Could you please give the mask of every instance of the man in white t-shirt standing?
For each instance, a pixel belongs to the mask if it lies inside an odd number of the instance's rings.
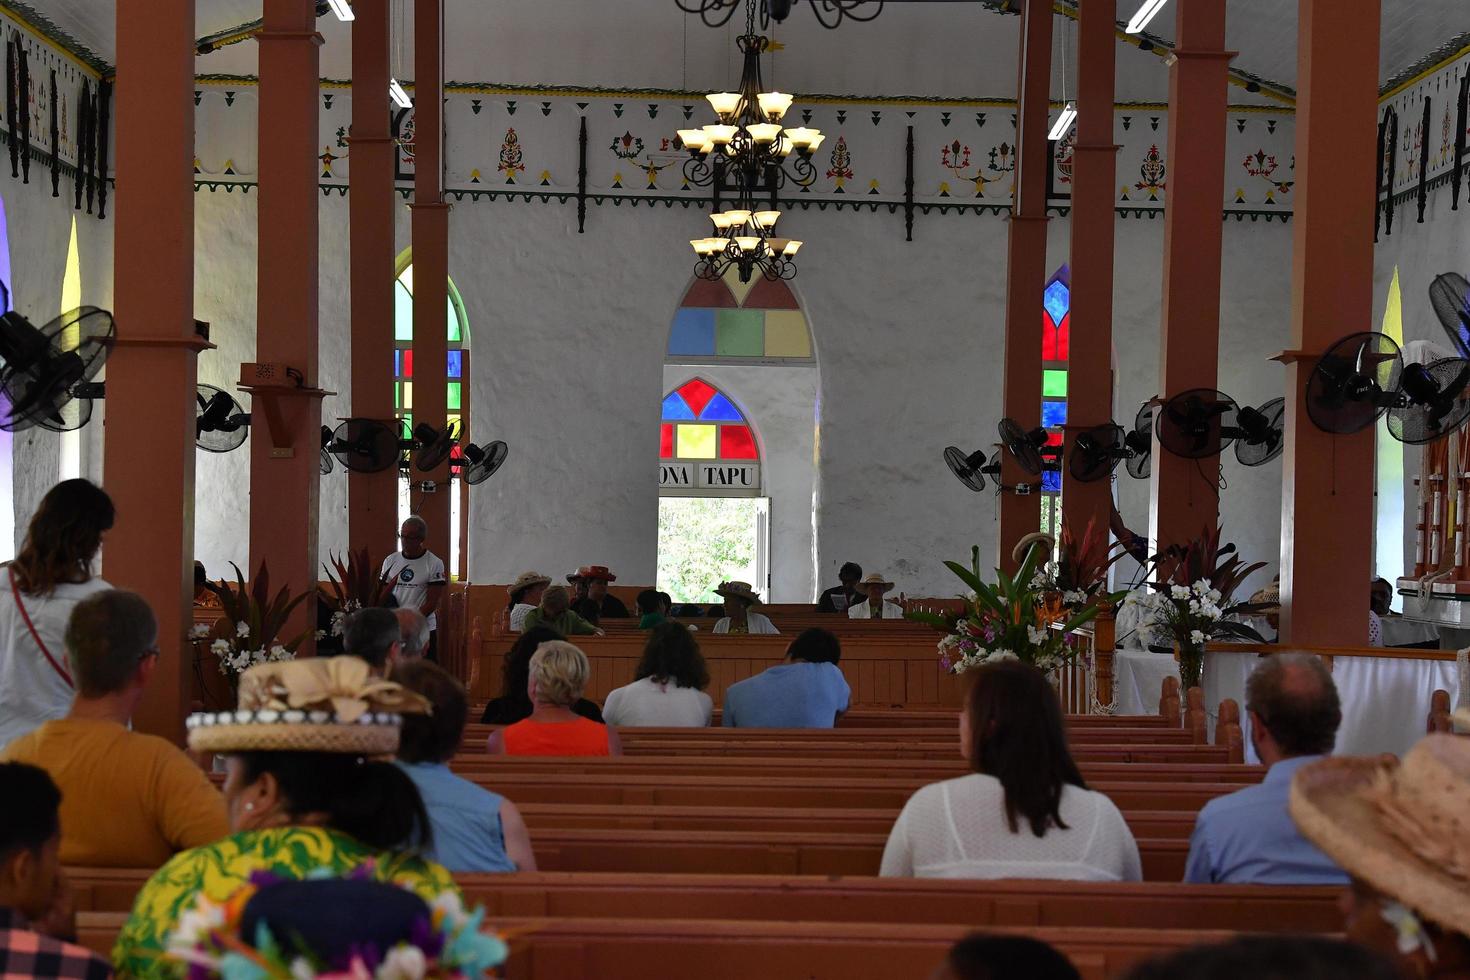
[[[393,592],[400,608],[414,609],[426,618],[429,626],[429,642],[424,654],[428,660],[437,660],[437,622],[435,612],[441,601],[447,582],[445,563],[425,548],[428,526],[421,517],[411,516],[403,522],[400,531],[401,551],[387,556],[381,568],[381,580],[387,582],[397,577]]]

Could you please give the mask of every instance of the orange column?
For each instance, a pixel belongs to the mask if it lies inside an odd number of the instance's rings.
[[[1047,139],[1053,14],[1050,0],[1025,0],[1021,30],[1017,98],[1017,164],[1015,172],[1015,194],[1009,228],[1003,396],[1003,413],[1029,431],[1040,424],[1041,359],[1039,328],[1042,292],[1046,279],[1045,258],[1047,234],[1046,187],[1051,148]],[[1021,537],[1040,528],[1040,494],[1034,491],[1024,495],[1008,491],[1001,495],[997,561],[1000,567],[1013,571],[1012,548]],[[1006,452],[1002,453],[1002,482],[1007,486],[1038,483],[1040,478],[1024,472]]]
[[[394,245],[394,145],[391,139],[388,101],[390,36],[388,0],[355,0],[352,33],[352,114],[349,164],[351,339],[351,412],[354,416],[387,420],[394,419],[393,379],[395,258]],[[396,549],[398,470],[391,468],[375,474],[348,472],[349,547],[368,550],[375,562]]]
[[[1078,54],[1079,96],[1071,213],[1071,335],[1066,443],[1070,453],[1077,431],[1110,421],[1112,410],[1112,329],[1115,206],[1114,201],[1117,145],[1113,144],[1116,0],[1081,0]],[[1064,520],[1078,539],[1092,522],[1101,534],[1108,528],[1112,502],[1110,481],[1079,482],[1063,469]]]
[[[1160,395],[1165,398],[1193,388],[1216,388],[1218,351],[1228,68],[1232,54],[1224,50],[1226,0],[1178,0],[1176,60],[1170,70],[1169,127],[1166,163],[1169,171],[1166,212],[1160,382]],[[1218,521],[1218,456],[1198,460],[1181,458],[1163,450],[1155,437],[1152,457],[1150,536],[1156,549],[1194,539]]]
[[[1379,1],[1363,0],[1346,19],[1330,0],[1300,0],[1296,131],[1297,193],[1293,222],[1292,347],[1318,353],[1346,333],[1367,328],[1372,316],[1373,226],[1379,50]],[[1306,416],[1302,394],[1315,362],[1309,359],[1288,364],[1282,507],[1282,641],[1320,645],[1363,645],[1367,639],[1367,591],[1371,570],[1374,427],[1350,436],[1332,436],[1318,430]]]
[[[414,351],[413,422],[443,429],[446,418],[448,235],[449,206],[443,199],[443,0],[416,0],[414,10],[415,194],[411,208],[414,275]],[[449,566],[451,533],[449,472],[447,464],[427,474],[414,467],[410,476],[417,489],[412,495],[415,510],[429,525],[428,548]]]
[[[193,311],[194,0],[119,0],[117,7],[117,60],[115,169],[119,193],[114,216],[114,300],[118,340],[107,366],[108,409],[105,425],[105,484],[117,508],[117,520],[105,546],[103,573],[114,585],[141,593],[158,617],[160,665],[133,719],[137,730],[180,741],[191,692],[192,651],[184,640],[191,622],[192,565],[194,544],[196,356],[206,345],[195,335]]]
[[[283,387],[253,391],[251,453],[250,574],[266,562],[273,592],[285,585],[294,594],[314,589],[319,579],[318,540],[320,397],[315,393],[318,364],[318,176],[319,36],[315,30],[315,7],[309,0],[265,0],[260,46],[256,361],[279,364],[295,374],[279,382]],[[299,607],[284,635],[289,638],[315,621],[315,605],[308,601]],[[274,426],[260,424],[262,415],[278,413]],[[309,640],[301,652],[310,652],[314,644]]]

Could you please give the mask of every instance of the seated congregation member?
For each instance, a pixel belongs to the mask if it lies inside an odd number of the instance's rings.
[[[905,804],[892,830],[883,854],[880,875],[890,877],[998,879],[1007,878],[1137,881],[1142,877],[1138,847],[1119,810],[1106,795],[1089,790],[1070,754],[1058,694],[1041,671],[1016,659],[978,666],[960,721],[961,750],[973,773],[920,788]]]
[[[237,712],[195,714],[188,719],[189,748],[226,756],[224,795],[234,833],[212,844],[182,852],[163,865],[143,886],[112,952],[118,974],[143,978],[178,978],[186,972],[181,964],[163,959],[168,939],[200,896],[222,903],[260,872],[287,879],[356,873],[409,888],[427,901],[456,888],[447,869],[420,856],[433,842],[430,822],[412,779],[393,763],[376,760],[398,750],[401,715],[426,711],[424,699],[372,674],[367,664],[356,657],[342,656],[269,663],[250,668],[240,676]]]
[[[564,640],[564,636],[546,627],[532,627],[522,633],[506,654],[502,672],[502,684],[500,696],[489,701],[482,715],[481,724],[508,725],[529,717],[535,708],[528,696],[530,661],[540,644],[554,640]],[[601,710],[595,702],[582,698],[571,709],[577,714],[596,722],[604,721]]]
[[[344,653],[364,660],[378,677],[387,676],[402,654],[401,632],[396,610],[368,607],[356,611],[347,617],[344,628]]]
[[[847,562],[841,566],[838,573],[839,585],[828,589],[820,594],[817,604],[817,611],[825,613],[845,613],[854,605],[863,601],[866,595],[858,585],[863,576],[863,569],[857,563]]]
[[[9,978],[67,978],[71,980],[102,980],[112,974],[108,962],[85,948],[62,940],[75,936],[60,857],[61,825],[59,818],[60,792],[43,769],[20,763],[0,763],[0,876],[0,975]]]
[[[953,944],[944,961],[931,975],[931,980],[1081,980],[1080,974],[1067,957],[1043,941],[1024,936],[974,933]]]
[[[640,616],[638,630],[651,630],[660,624],[668,621],[668,614],[660,592],[650,589],[640,591],[636,599],[636,606]]]
[[[403,607],[393,610],[398,622],[400,631],[400,662],[414,660],[424,657],[427,651],[430,632],[426,617],[414,609]]]
[[[534,707],[530,716],[489,735],[486,750],[491,754],[549,756],[601,756],[622,754],[621,743],[612,727],[585,718],[573,710],[590,676],[590,664],[581,650],[566,641],[555,640],[542,643],[531,657],[527,693]]]
[[[526,826],[516,806],[510,801],[451,772],[448,764],[461,745],[468,709],[466,694],[460,682],[434,663],[418,660],[397,665],[391,679],[428,700],[430,714],[404,716],[397,755],[398,764],[411,777],[423,800],[433,832],[433,847],[427,856],[454,872],[493,872],[536,871],[535,860]]]
[[[1268,771],[1262,782],[1207,802],[1196,818],[1184,880],[1195,883],[1335,885],[1348,882],[1342,870],[1299,833],[1287,810],[1292,778],[1299,770],[1331,752],[1342,715],[1338,694],[1330,673],[1318,657],[1300,653],[1281,653],[1262,659],[1247,680],[1246,701],[1252,746]]]
[[[714,591],[723,598],[723,618],[719,619],[711,631],[716,634],[779,634],[778,630],[767,617],[760,613],[752,611],[752,607],[761,604],[761,600],[748,583],[737,581],[721,582]]]
[[[572,604],[572,610],[589,622],[597,625],[603,619],[629,619],[629,613],[624,603],[608,592],[608,585],[617,578],[606,566],[592,565],[579,568],[576,574],[586,594]]]
[[[840,643],[834,634],[820,628],[810,628],[797,636],[788,647],[785,662],[730,686],[726,692],[722,715],[722,727],[769,728],[833,728],[837,718],[850,706],[851,690],[839,667]]]
[[[111,586],[93,574],[92,567],[100,549],[103,533],[113,526],[116,510],[104,490],[81,478],[59,482],[46,493],[31,521],[19,554],[0,574],[0,747],[47,721],[65,716],[76,689],[63,638],[70,612],[81,599]]]
[[[78,693],[66,718],[45,722],[40,728],[10,743],[2,757],[44,768],[61,789],[64,832],[60,860],[69,865],[121,867],[157,867],[177,852],[213,842],[230,832],[224,801],[201,768],[173,743],[161,737],[132,731],[127,727],[159,663],[157,622],[142,597],[119,589],[94,594],[75,605],[65,637]]]
[[[1394,965],[1383,956],[1363,946],[1321,936],[1249,935],[1214,944],[1194,946],[1135,965],[1124,980],[1284,980],[1399,980],[1400,975]]]
[[[712,717],[713,701],[704,690],[710,682],[708,670],[696,640],[685,626],[672,622],[663,622],[653,628],[636,671],[634,682],[609,693],[602,712],[607,725],[622,727],[708,727]]]
[[[1431,734],[1420,740],[1399,762],[1390,756],[1326,758],[1302,767],[1293,778],[1289,811],[1303,835],[1346,871],[1352,884],[1341,903],[1346,939],[1387,955],[1403,977],[1470,978],[1470,876],[1466,872],[1465,822],[1470,796],[1470,738],[1447,734]],[[1470,713],[1462,709],[1454,715],[1457,725],[1470,724]]]
[[[551,582],[551,578],[534,571],[528,571],[519,575],[509,588],[510,605],[508,619],[508,629],[512,632],[523,632],[525,617],[538,607],[544,592]]]
[[[865,592],[865,597],[855,604],[849,607],[848,613],[849,619],[904,619],[904,610],[901,597],[898,601],[885,599],[886,593],[894,589],[894,583],[887,581],[882,575],[874,573],[867,576],[858,586]]]
[[[569,590],[562,586],[551,586],[544,590],[540,606],[527,614],[523,620],[523,633],[538,627],[546,627],[555,630],[564,636],[579,635],[603,635],[603,631],[570,609],[571,596]]]

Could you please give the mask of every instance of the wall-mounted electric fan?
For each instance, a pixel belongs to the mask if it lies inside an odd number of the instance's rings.
[[[1257,407],[1240,407],[1236,419],[1237,436],[1234,446],[1237,461],[1246,466],[1260,466],[1278,457],[1284,449],[1284,422],[1285,398],[1277,397]]]
[[[14,311],[0,315],[0,389],[5,399],[4,411],[0,413],[0,428],[16,432],[39,424],[59,430],[78,427],[91,417],[90,405],[63,414],[63,408],[75,399],[100,397],[101,389],[90,384],[102,367],[112,346],[116,330],[110,312],[86,305],[70,311],[38,328]]]
[[[504,441],[496,440],[483,445],[466,445],[463,449],[461,458],[451,463],[452,469],[457,463],[458,475],[467,485],[474,486],[485,482],[504,464],[508,456],[508,446]]]
[[[1056,470],[1060,467],[1056,458],[1060,453],[1060,447],[1049,446],[1047,429],[1040,427],[1027,431],[1012,419],[1003,417],[997,426],[1001,443],[1028,475],[1038,476],[1046,469]]]
[[[413,466],[423,472],[432,472],[447,461],[458,444],[460,433],[458,421],[447,424],[443,430],[437,430],[423,422],[413,428]]]
[[[349,418],[340,423],[334,431],[327,449],[343,467],[352,472],[367,473],[379,472],[397,466],[402,452],[402,423],[397,421],[390,423],[375,419]]]
[[[1319,357],[1307,381],[1305,399],[1308,416],[1319,429],[1332,434],[1351,434],[1371,426],[1395,403],[1403,361],[1398,345],[1387,335],[1375,332],[1362,332],[1349,335],[1336,342]]]
[[[1185,458],[1201,459],[1220,454],[1233,441],[1238,431],[1236,424],[1237,405],[1229,396],[1212,389],[1191,389],[1171,397],[1159,407],[1154,420],[1155,429],[1160,445],[1168,452]]]
[[[321,428],[319,466],[321,475],[327,475],[333,472],[335,466],[333,457],[329,449],[333,439],[333,431],[331,427],[324,425]]]
[[[1076,436],[1072,450],[1068,458],[1068,468],[1072,478],[1080,482],[1092,482],[1104,479],[1110,476],[1120,461],[1128,457],[1129,452],[1124,431],[1117,423],[1109,422],[1085,430]]]
[[[985,476],[989,473],[999,487],[1000,462],[998,453],[989,461],[982,449],[970,454],[966,454],[953,445],[944,449],[944,459],[951,472],[967,487],[973,491],[979,492],[985,490]]]
[[[196,387],[196,444],[198,448],[209,452],[220,453],[228,452],[240,447],[248,436],[251,419],[231,394],[217,387],[199,383]]]
[[[1125,467],[1130,476],[1136,479],[1147,479],[1151,474],[1151,463],[1153,443],[1153,423],[1155,407],[1148,402],[1140,407],[1136,416],[1133,428],[1125,437],[1125,444],[1130,452]]]

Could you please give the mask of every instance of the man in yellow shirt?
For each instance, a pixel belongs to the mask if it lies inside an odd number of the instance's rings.
[[[50,721],[7,745],[2,759],[30,763],[46,770],[61,790],[62,864],[78,866],[157,867],[176,852],[210,843],[229,834],[225,803],[204,772],[180,749],[166,739],[129,731],[127,724],[158,664],[157,623],[142,597],[122,590],[106,590],[79,602],[70,617],[64,639],[78,693],[66,718]]]

